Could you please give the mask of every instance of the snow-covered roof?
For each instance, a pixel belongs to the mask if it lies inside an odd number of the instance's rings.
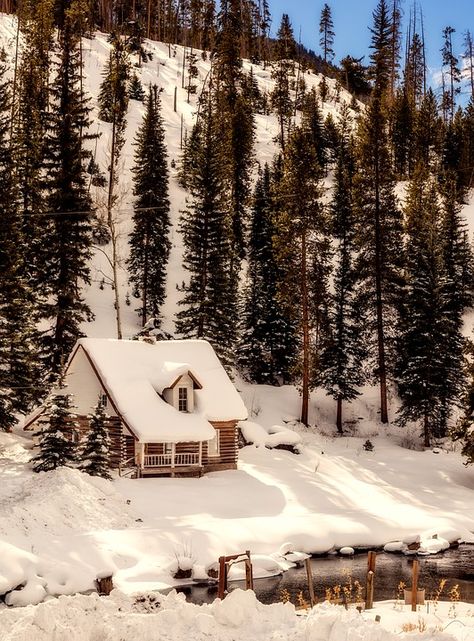
[[[107,339],[80,339],[77,344],[84,349],[118,412],[128,426],[141,442],[170,442],[201,441],[213,439],[215,432],[209,421],[225,421],[245,419],[248,415],[245,405],[210,344],[201,340],[186,340],[160,341],[153,344],[143,341]],[[179,378],[188,372],[196,381],[194,412],[188,413],[180,412],[162,398],[163,390],[174,385]]]

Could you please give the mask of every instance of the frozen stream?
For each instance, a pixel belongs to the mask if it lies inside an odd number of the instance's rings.
[[[418,557],[420,562],[420,573],[419,586],[426,588],[426,599],[437,589],[441,580],[446,578],[446,584],[440,600],[449,600],[449,590],[458,584],[461,600],[467,602],[474,603],[474,545],[463,545],[456,549],[452,549],[440,554],[427,557]],[[318,599],[325,597],[325,587],[347,584],[348,576],[364,585],[367,566],[367,553],[361,553],[351,557],[329,556],[312,558],[312,566],[315,594]],[[375,582],[375,600],[379,601],[397,598],[397,589],[400,582],[410,585],[412,563],[413,557],[381,552],[377,554],[377,562]],[[276,577],[256,580],[254,586],[258,599],[264,603],[273,603],[279,601],[284,590],[289,592],[292,602],[296,603],[298,592],[303,591],[304,597],[308,600],[306,572],[304,568],[296,568]],[[188,600],[197,604],[212,602],[217,597],[217,587],[188,586],[179,589],[186,594]],[[229,585],[230,590],[243,586],[241,582],[233,582]]]

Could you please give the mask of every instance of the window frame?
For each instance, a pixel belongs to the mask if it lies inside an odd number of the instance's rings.
[[[187,386],[178,386],[178,411],[185,413],[189,412],[189,391]]]

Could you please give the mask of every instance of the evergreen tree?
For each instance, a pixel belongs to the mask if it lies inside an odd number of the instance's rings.
[[[98,476],[107,479],[111,479],[110,468],[110,440],[108,426],[108,418],[101,404],[99,403],[95,406],[93,414],[89,416],[89,430],[81,454],[81,463],[80,467],[82,471],[92,476]]]
[[[377,88],[380,93],[384,93],[389,87],[391,79],[393,54],[392,49],[393,27],[389,8],[387,0],[379,0],[377,7],[373,14],[373,25],[370,29],[372,35],[371,42],[371,48],[373,51],[371,55],[371,72]]]
[[[466,309],[472,306],[473,296],[473,258],[464,223],[461,217],[460,195],[455,176],[447,174],[441,186],[442,208],[440,228],[443,265],[443,277],[440,294],[440,308],[443,315],[443,348],[441,354],[443,367],[442,408],[439,429],[435,436],[445,436],[447,429],[447,425],[454,405],[458,404],[462,396],[464,383],[463,372],[463,353],[465,342],[462,334],[463,316]]]
[[[73,412],[73,395],[66,394],[64,382],[60,380],[59,389],[48,398],[43,416],[39,421],[41,428],[35,435],[39,437],[38,448],[39,452],[33,459],[33,468],[34,472],[51,471],[63,466],[71,466],[78,462],[77,451],[77,445],[75,440],[76,416]]]
[[[136,197],[133,220],[134,226],[129,240],[131,251],[128,263],[131,281],[142,300],[140,314],[143,326],[150,317],[160,318],[160,308],[164,301],[166,292],[166,270],[171,244],[169,238],[170,221],[169,216],[170,205],[168,193],[168,171],[164,127],[160,110],[159,90],[155,86],[149,90],[146,112],[141,126],[137,134],[134,173],[134,193]]]
[[[239,347],[239,363],[248,378],[254,383],[275,385],[281,382],[289,382],[296,355],[296,339],[294,323],[283,314],[278,298],[278,283],[280,277],[273,240],[276,233],[275,224],[275,208],[272,198],[273,188],[271,170],[266,164],[257,181],[254,194],[248,249],[248,271],[244,294],[242,336]]]
[[[466,373],[468,381],[466,392],[463,401],[464,410],[463,414],[450,434],[454,441],[461,441],[462,447],[462,453],[466,458],[465,465],[474,465],[474,431],[473,427],[474,423],[474,363],[473,359],[474,353],[474,345],[472,340],[468,340],[466,347]]]
[[[89,283],[89,268],[88,263],[91,253],[91,228],[90,219],[92,205],[88,190],[84,163],[90,155],[83,148],[82,143],[88,137],[82,133],[89,126],[87,105],[81,91],[81,71],[79,60],[78,38],[73,33],[71,21],[66,13],[64,28],[59,35],[59,58],[56,76],[51,86],[51,104],[48,116],[46,144],[47,155],[45,160],[47,204],[48,210],[52,212],[47,251],[47,292],[50,296],[41,306],[41,316],[51,323],[51,328],[43,335],[43,344],[45,363],[49,372],[58,373],[65,358],[81,334],[80,323],[91,319],[92,315],[80,292],[80,283]]]
[[[129,98],[136,101],[143,102],[146,95],[141,82],[137,75],[138,74],[133,74],[133,75],[129,83],[128,94]]]
[[[452,37],[456,30],[449,26],[443,30],[444,44],[442,50],[442,60],[444,69],[449,81],[443,92],[443,103],[446,115],[452,121],[454,117],[456,105],[456,97],[460,92],[459,83],[461,79],[461,74],[457,57],[454,55]]]
[[[415,151],[414,146],[414,134],[416,114],[414,103],[410,99],[409,95],[405,87],[396,93],[393,102],[391,113],[392,123],[391,132],[395,172],[398,178],[403,179],[409,177],[412,173],[413,168]]]
[[[277,231],[275,238],[278,265],[283,275],[279,283],[279,298],[284,314],[296,324],[298,338],[301,348],[299,367],[301,378],[302,397],[301,422],[308,426],[309,414],[309,395],[311,383],[314,378],[313,365],[318,360],[317,347],[318,329],[320,324],[319,313],[321,301],[325,294],[326,259],[324,231],[324,210],[321,200],[322,195],[321,170],[318,164],[316,149],[312,143],[311,133],[303,127],[297,127],[291,133],[285,153],[282,178],[278,195],[281,201],[280,209],[276,218]]]
[[[271,104],[277,116],[279,124],[279,136],[278,140],[283,150],[294,111],[293,103],[290,91],[290,78],[294,76],[295,70],[294,58],[296,57],[296,45],[291,24],[287,14],[283,14],[281,24],[277,36],[277,41],[275,50],[276,62],[273,67],[272,72],[272,77],[275,81],[275,85],[271,95]]]
[[[357,268],[364,287],[362,304],[368,319],[366,327],[371,336],[372,355],[374,360],[374,372],[379,382],[381,405],[381,422],[388,423],[387,379],[393,367],[393,329],[396,323],[402,276],[403,258],[400,213],[398,209],[394,192],[395,185],[387,140],[387,127],[377,84],[371,103],[360,122],[358,138],[358,171],[355,179],[359,254]]]
[[[183,297],[179,303],[183,308],[177,315],[176,326],[178,333],[185,338],[204,338],[210,341],[226,365],[232,363],[237,321],[237,283],[231,275],[230,263],[233,257],[229,239],[228,222],[223,196],[224,192],[221,168],[220,145],[221,132],[218,128],[214,105],[210,95],[202,97],[205,101],[197,124],[192,135],[192,158],[188,158],[187,165],[192,169],[187,179],[190,198],[187,208],[182,214],[181,224],[184,246],[184,267],[189,273],[189,282],[182,285]]]
[[[441,217],[440,205],[436,184],[423,166],[418,166],[410,186],[405,209],[406,223],[406,283],[403,298],[399,339],[399,354],[396,371],[401,404],[397,421],[402,425],[412,422],[419,424],[422,430],[425,446],[429,446],[432,435],[438,432],[442,416],[442,399],[446,373],[443,361],[443,352],[446,348],[441,298],[442,294],[443,263],[440,221]]]
[[[415,163],[420,163],[435,172],[438,170],[439,158],[441,152],[443,129],[443,124],[438,112],[438,104],[432,89],[429,89],[422,101],[419,109],[416,113],[415,122]]]
[[[321,13],[319,26],[320,40],[320,44],[323,54],[323,58],[325,65],[332,62],[334,58],[334,52],[333,48],[335,35],[331,9],[329,5],[325,3]]]
[[[98,100],[99,104],[99,118],[104,121],[110,123],[116,122],[123,123],[125,119],[128,107],[128,97],[127,86],[129,78],[129,71],[130,67],[128,50],[125,41],[119,36],[115,34],[111,34],[110,39],[113,45],[106,68],[104,70],[103,80],[100,88]]]
[[[351,401],[359,395],[358,387],[364,382],[364,362],[366,355],[363,332],[363,314],[358,305],[357,287],[358,283],[358,274],[356,268],[356,225],[353,198],[355,166],[354,152],[349,135],[348,124],[343,122],[338,152],[333,199],[330,208],[332,235],[335,242],[333,287],[329,297],[329,329],[321,359],[321,384],[337,403],[336,423],[339,434],[343,432],[343,402]]]
[[[27,265],[24,260],[23,241],[19,211],[19,196],[15,174],[11,143],[9,138],[11,110],[9,84],[5,79],[6,68],[2,60],[0,66],[0,275],[0,430],[9,431],[16,422],[15,412],[27,412],[33,400],[37,400],[38,394],[34,388],[38,381],[38,356],[36,348],[36,331],[34,321],[33,297],[27,281]]]

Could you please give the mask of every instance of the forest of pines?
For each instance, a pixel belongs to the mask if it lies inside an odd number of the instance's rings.
[[[296,41],[288,14],[270,38],[271,18],[267,0],[197,0],[160,2],[117,0],[1,0],[0,10],[17,14],[22,47],[10,69],[3,54],[0,67],[0,429],[11,430],[20,413],[27,413],[57,379],[73,346],[93,317],[81,290],[90,280],[90,259],[96,247],[109,246],[118,338],[123,338],[117,276],[118,239],[116,212],[120,196],[120,166],[130,100],[143,102],[143,120],[135,133],[133,230],[128,239],[129,255],[126,265],[138,322],[143,327],[152,319],[156,328],[162,320],[171,244],[170,173],[159,87],[143,87],[134,70],[148,60],[145,37],[186,47],[187,101],[195,100],[197,115],[194,127],[184,139],[178,179],[187,196],[180,218],[185,282],[180,283],[175,337],[209,339],[227,368],[252,383],[272,385],[296,384],[301,392],[301,422],[308,426],[310,392],[321,387],[334,400],[337,431],[344,432],[344,409],[368,384],[379,387],[381,423],[416,424],[426,446],[449,434],[462,440],[467,462],[474,462],[474,346],[463,332],[463,315],[473,304],[473,252],[462,213],[474,176],[474,49],[471,33],[467,31],[461,61],[453,50],[453,27],[443,29],[442,89],[431,89],[427,77],[424,24],[414,11],[404,39],[400,0],[380,0],[374,8],[368,64],[348,54],[337,64],[333,48],[337,34],[328,3],[322,7],[320,24],[313,27],[320,53],[314,54]],[[94,158],[89,99],[83,88],[82,41],[97,29],[110,33],[111,54],[102,74],[98,118],[110,124],[112,134],[107,166],[100,168]],[[276,117],[275,157],[261,164],[256,150],[256,116]],[[336,81],[337,93],[350,92],[338,119],[322,116],[329,93],[328,77]],[[272,90],[263,92],[254,74],[244,71],[243,58],[271,72]],[[98,215],[90,185],[101,185],[106,193],[105,215]],[[213,62],[205,84],[197,83],[197,57]],[[317,90],[308,88],[304,78],[308,70],[324,74]],[[470,97],[461,107],[462,66]],[[400,398],[396,413],[388,399],[395,393]]]

